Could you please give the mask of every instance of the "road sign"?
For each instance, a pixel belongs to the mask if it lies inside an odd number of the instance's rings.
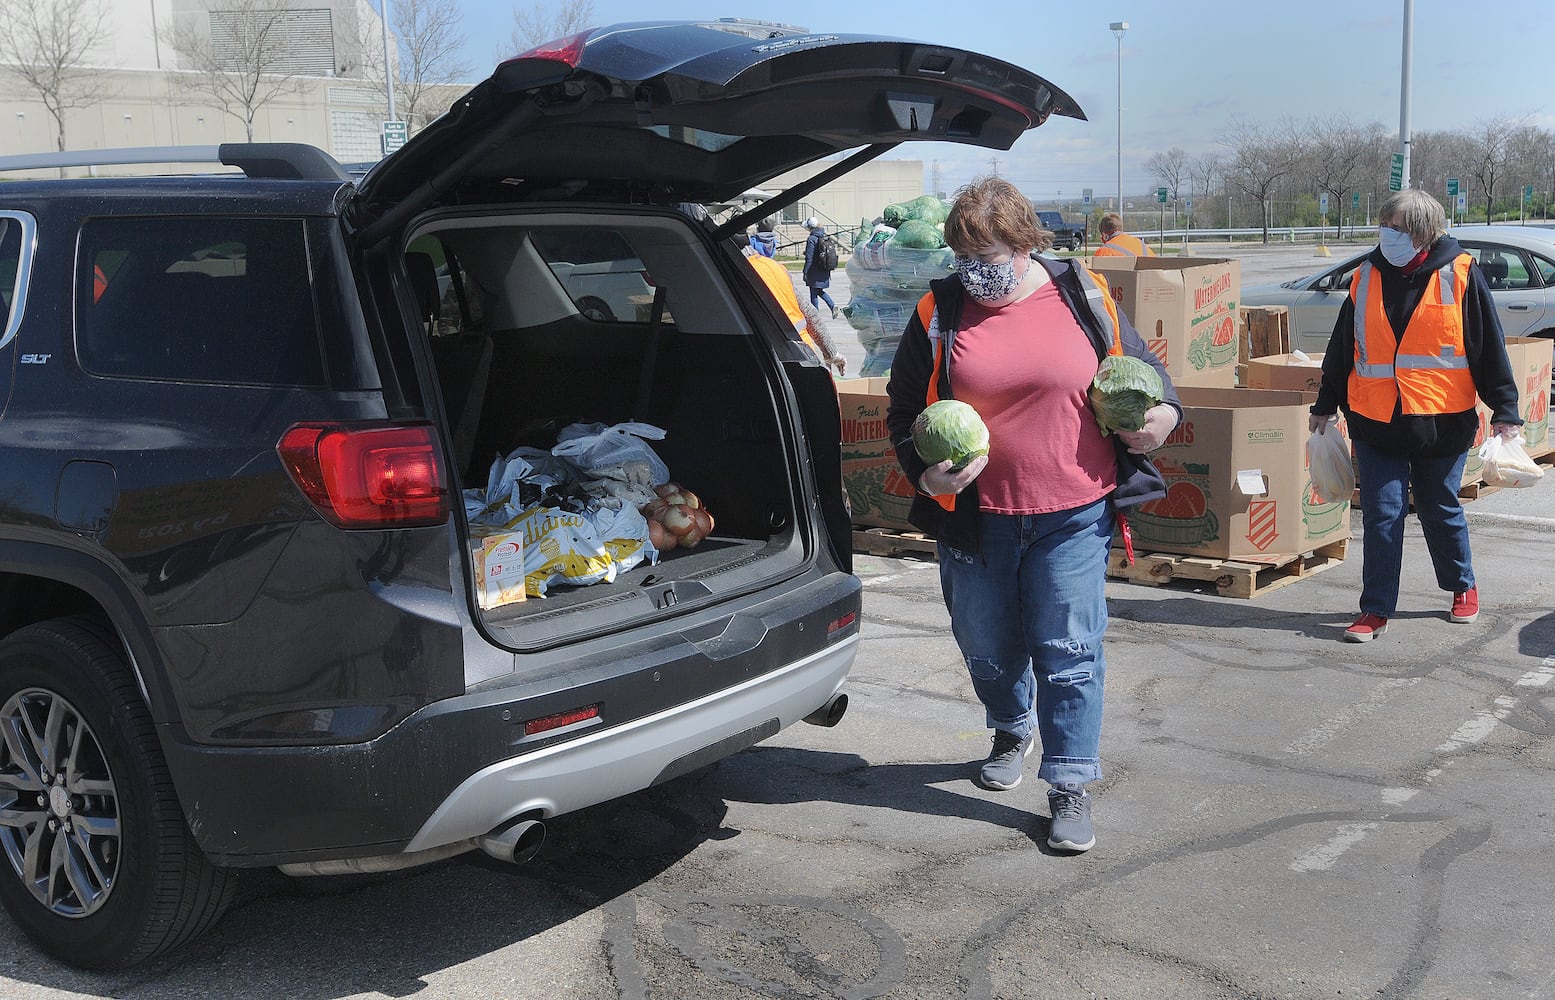
[[[1460,189],[1460,179],[1456,177],[1448,177],[1446,183],[1447,186],[1446,191],[1448,197],[1455,198],[1459,195]]]
[[[1320,195],[1319,201],[1321,214],[1326,215],[1329,210],[1329,194],[1325,192]]]
[[[1083,191],[1083,204],[1088,206],[1092,204],[1093,198],[1093,189],[1089,188],[1085,188]]]
[[[1465,210],[1467,206],[1467,198],[1466,193],[1460,192],[1456,195],[1456,207],[1459,212],[1461,212]]]
[[[1185,199],[1185,210],[1191,213],[1193,202],[1191,195]]]
[[[1534,193],[1534,189],[1532,184],[1526,184],[1523,189],[1523,196],[1524,200],[1532,200]]]
[[[1352,211],[1356,211],[1359,209],[1360,205],[1361,196],[1359,192],[1352,192],[1351,205]]]
[[[1400,191],[1402,188],[1404,153],[1393,153],[1391,162],[1389,184],[1389,191]]]
[[[385,156],[404,146],[408,138],[408,123],[404,121],[383,121],[382,126],[382,148]]]
[[[1168,191],[1166,187],[1157,187],[1156,199],[1161,204],[1167,203]]]

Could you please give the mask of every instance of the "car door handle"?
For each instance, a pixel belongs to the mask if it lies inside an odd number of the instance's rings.
[[[1528,311],[1533,308],[1532,303],[1521,302],[1508,304],[1504,307],[1510,311]]]

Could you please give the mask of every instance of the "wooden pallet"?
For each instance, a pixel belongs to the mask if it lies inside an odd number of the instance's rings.
[[[1180,581],[1212,582],[1220,596],[1251,599],[1309,577],[1341,563],[1347,553],[1348,539],[1341,539],[1306,553],[1255,559],[1225,560],[1165,553],[1136,554],[1133,566],[1125,565],[1126,556],[1120,545],[1114,547],[1109,558],[1108,576],[1133,582],[1158,586]]]
[[[852,532],[853,551],[876,555],[891,556],[912,553],[937,558],[936,541],[918,531],[906,531],[874,527],[855,527]]]

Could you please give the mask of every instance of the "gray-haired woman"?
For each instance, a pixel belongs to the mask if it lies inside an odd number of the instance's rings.
[[[1325,431],[1336,410],[1344,408],[1356,456],[1364,534],[1360,615],[1343,634],[1346,641],[1365,642],[1385,633],[1398,601],[1404,524],[1411,493],[1440,588],[1453,595],[1448,620],[1462,624],[1476,620],[1479,606],[1466,521],[1458,494],[1467,452],[1477,434],[1476,395],[1491,409],[1494,432],[1511,438],[1519,432],[1518,393],[1488,284],[1473,256],[1445,231],[1445,211],[1432,195],[1414,188],[1391,195],[1379,208],[1380,244],[1357,269],[1324,356],[1320,394],[1308,420],[1312,431]]]

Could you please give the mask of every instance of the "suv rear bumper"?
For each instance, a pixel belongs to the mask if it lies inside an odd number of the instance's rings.
[[[177,726],[164,726],[162,745],[191,829],[202,849],[218,864],[251,867],[399,854],[480,837],[515,816],[554,816],[639,790],[735,753],[800,720],[828,702],[841,686],[857,653],[861,588],[856,576],[834,572],[767,594],[742,610],[729,610],[693,632],[709,636],[700,643],[684,633],[622,649],[563,674],[491,686],[427,705],[381,736],[363,743],[303,746],[216,746],[192,742]],[[600,720],[527,737],[522,722],[591,703],[603,706]],[[856,618],[833,634],[828,627],[851,613]]]
[[[446,798],[405,848],[407,853],[478,837],[521,816],[549,817],[585,808],[677,777],[750,746],[795,723],[827,701],[839,690],[857,654],[858,636],[855,632],[833,647],[740,686],[623,726],[495,764],[470,776]]]

